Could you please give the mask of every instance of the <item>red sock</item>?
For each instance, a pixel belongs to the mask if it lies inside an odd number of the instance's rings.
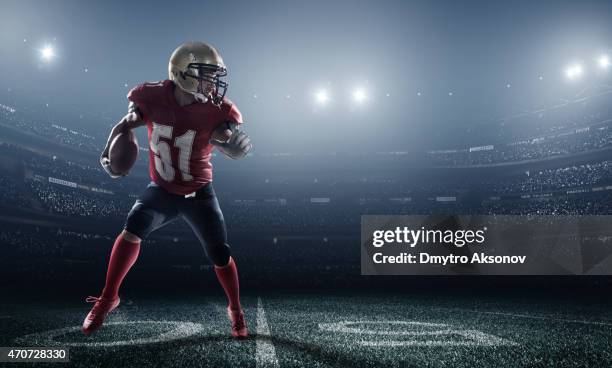
[[[221,267],[215,265],[214,269],[218,279],[226,294],[229,301],[229,305],[230,309],[235,310],[240,310],[241,308],[239,297],[239,283],[238,274],[237,270],[236,265],[232,257],[230,257],[229,262],[227,266]]]
[[[140,241],[135,242],[129,241],[124,239],[121,233],[116,239],[112,250],[108,267],[105,286],[102,295],[104,298],[113,299],[117,298],[119,288],[125,276],[135,262],[138,256],[140,248]]]

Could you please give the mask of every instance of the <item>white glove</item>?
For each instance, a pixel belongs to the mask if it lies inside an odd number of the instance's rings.
[[[105,156],[101,156],[100,159],[100,163],[103,168],[105,171],[111,178],[116,179],[121,177],[124,175],[120,175],[113,172],[110,165],[110,160],[109,158]]]
[[[223,153],[228,157],[232,159],[239,159],[245,157],[252,148],[252,144],[250,144],[250,139],[247,134],[241,131],[236,129],[230,138],[227,142],[221,142],[214,140],[210,140],[210,144],[215,146]]]

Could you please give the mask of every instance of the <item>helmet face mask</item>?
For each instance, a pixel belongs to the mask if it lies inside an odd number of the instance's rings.
[[[209,100],[217,106],[221,105],[229,84],[221,79],[227,76],[227,70],[223,61],[217,50],[212,46],[208,44],[200,42],[192,42],[181,45],[175,50],[170,59],[169,66],[169,79],[185,92],[192,94],[198,101],[203,102]]]
[[[198,63],[191,63],[187,66],[187,70],[183,74],[183,78],[191,78],[196,80],[196,93],[212,98],[213,104],[220,105],[226,93],[228,84],[220,78],[227,77],[227,72],[225,68],[210,64]]]

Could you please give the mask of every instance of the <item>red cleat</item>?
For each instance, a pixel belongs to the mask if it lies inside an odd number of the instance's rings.
[[[231,333],[234,338],[246,338],[248,335],[248,331],[246,323],[244,317],[244,313],[242,309],[237,311],[231,310],[228,306],[227,313],[231,323]]]
[[[86,302],[91,303],[95,303],[93,307],[85,319],[82,326],[82,330],[84,334],[89,335],[94,332],[98,330],[102,325],[104,321],[108,314],[114,310],[120,303],[120,298],[118,297],[115,299],[111,300],[100,297],[90,296],[86,298]]]

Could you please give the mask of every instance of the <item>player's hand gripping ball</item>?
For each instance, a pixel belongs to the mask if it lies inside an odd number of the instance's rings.
[[[230,138],[227,142],[219,142],[215,140],[211,140],[210,143],[215,146],[220,150],[228,157],[232,159],[239,159],[244,157],[248,154],[252,147],[249,136],[244,132],[239,130],[235,130],[232,134]]]
[[[227,142],[230,138],[232,134],[229,123],[224,123],[212,132],[211,139],[220,142]]]

